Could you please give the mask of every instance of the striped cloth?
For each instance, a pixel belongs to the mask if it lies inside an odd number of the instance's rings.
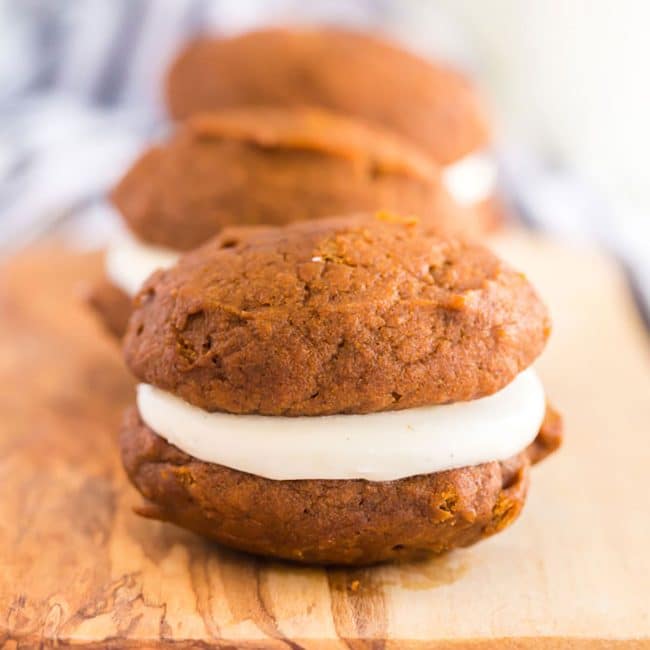
[[[0,0],[0,253],[15,249],[55,229],[88,246],[102,245],[115,229],[115,222],[104,206],[103,195],[145,144],[166,127],[160,94],[162,76],[173,54],[187,37],[200,31],[229,34],[263,24],[325,22],[377,30],[401,40],[424,55],[446,58],[480,76],[483,61],[472,49],[460,26],[431,4],[409,0],[322,0],[316,3],[293,0],[99,0],[62,3],[51,0]],[[617,213],[574,173],[509,146],[500,151],[503,187],[527,225],[570,237],[596,241],[608,247],[623,263],[645,322],[650,323],[650,269],[646,241],[630,226],[638,221]]]

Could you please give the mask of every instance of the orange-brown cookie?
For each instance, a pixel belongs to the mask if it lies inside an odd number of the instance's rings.
[[[86,298],[89,306],[97,315],[101,323],[107,331],[115,337],[120,338],[124,335],[132,309],[131,297],[105,277],[92,287]]]
[[[439,224],[465,232],[482,230],[485,224],[475,214],[454,204],[444,186],[439,168],[414,147],[380,128],[320,110],[303,108],[264,108],[258,107],[197,115],[179,127],[168,141],[147,151],[128,172],[110,196],[131,230],[144,242],[182,250],[192,249],[229,225],[277,225],[334,215],[383,209],[418,215],[425,221]]]
[[[139,293],[125,340],[126,361],[138,379],[172,392],[204,410],[277,415],[319,415],[337,413],[363,413],[475,399],[498,391],[533,362],[543,348],[550,328],[546,309],[527,280],[481,246],[445,236],[412,220],[381,215],[319,220],[273,229],[226,249],[217,241],[185,255],[174,269],[154,274]]]
[[[390,43],[370,35],[332,28],[304,29],[269,28],[229,38],[200,38],[187,45],[170,68],[167,81],[167,101],[172,117],[183,118],[201,111],[251,104],[291,106],[305,104],[320,106],[379,124],[415,142],[441,164],[449,164],[472,152],[485,147],[489,140],[489,130],[484,108],[475,91],[466,80],[454,70],[425,60]]]
[[[469,545],[504,529],[517,518],[525,502],[529,466],[558,446],[557,414],[549,409],[540,433],[528,449],[508,460],[384,482],[357,480],[271,480],[193,458],[165,441],[142,422],[136,408],[126,414],[121,437],[122,458],[129,478],[147,500],[137,511],[142,515],[174,523],[231,547],[257,554],[283,558],[304,563],[363,565],[389,560],[418,558]]]

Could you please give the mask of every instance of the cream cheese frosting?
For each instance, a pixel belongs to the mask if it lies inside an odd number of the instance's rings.
[[[114,284],[131,296],[135,295],[147,278],[158,269],[164,269],[173,266],[180,256],[180,253],[171,249],[145,244],[139,241],[132,236],[125,233],[119,241],[109,246],[106,255],[105,267],[107,275]]]
[[[450,165],[444,167],[442,173],[444,183],[452,197],[459,203],[466,206],[478,203],[489,198],[494,192],[497,180],[497,166],[493,156],[486,152],[480,152],[468,155]]]
[[[141,418],[153,431],[189,455],[201,460],[274,480],[319,479],[365,479],[371,481],[386,481],[506,459],[522,451],[535,439],[545,414],[545,394],[541,383],[533,368],[521,373],[507,386],[495,394],[472,401],[360,415],[342,415],[299,417],[244,415],[205,411],[147,383],[137,387],[137,403]]]

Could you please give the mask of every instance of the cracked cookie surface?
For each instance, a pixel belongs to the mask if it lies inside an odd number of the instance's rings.
[[[320,415],[338,413],[363,413],[475,399],[498,391],[534,361],[544,346],[550,327],[547,311],[528,281],[482,246],[449,237],[411,219],[362,215],[267,229],[223,247],[219,238],[184,256],[175,268],[155,273],[140,291],[125,339],[125,357],[136,378],[169,391],[204,410],[275,415]]]

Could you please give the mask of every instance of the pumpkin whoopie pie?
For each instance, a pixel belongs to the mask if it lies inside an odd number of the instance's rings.
[[[373,35],[336,28],[277,28],[273,27],[225,38],[202,36],[188,43],[173,63],[167,75],[167,103],[172,118],[181,119],[201,111],[244,105],[309,105],[320,106],[383,126],[414,142],[444,168],[444,178],[455,199],[472,209],[477,228],[490,229],[502,221],[505,212],[496,192],[496,163],[490,150],[491,134],[487,112],[477,91],[462,74],[446,65],[426,60],[390,42]]]
[[[107,278],[93,292],[90,300],[112,332],[122,335],[131,309],[131,297],[154,269],[171,265],[181,252],[198,246],[230,225],[278,225],[337,214],[384,209],[419,215],[426,221],[442,226],[469,232],[473,224],[470,212],[454,203],[443,184],[438,166],[408,143],[382,129],[317,109],[256,107],[194,116],[177,128],[168,141],[146,151],[114,189],[110,197],[133,236],[109,250],[107,257]]]
[[[525,500],[530,466],[560,445],[561,418],[548,407],[540,381],[530,366],[544,346],[550,330],[548,312],[527,280],[481,246],[457,239],[411,220],[381,214],[296,223],[244,236],[225,248],[217,239],[186,255],[171,269],[156,272],[139,292],[124,342],[126,362],[139,381],[137,404],[126,415],[121,436],[122,456],[129,478],[146,499],[140,514],[175,523],[235,549],[307,563],[359,565],[439,553],[475,542],[507,527],[518,515]]]

